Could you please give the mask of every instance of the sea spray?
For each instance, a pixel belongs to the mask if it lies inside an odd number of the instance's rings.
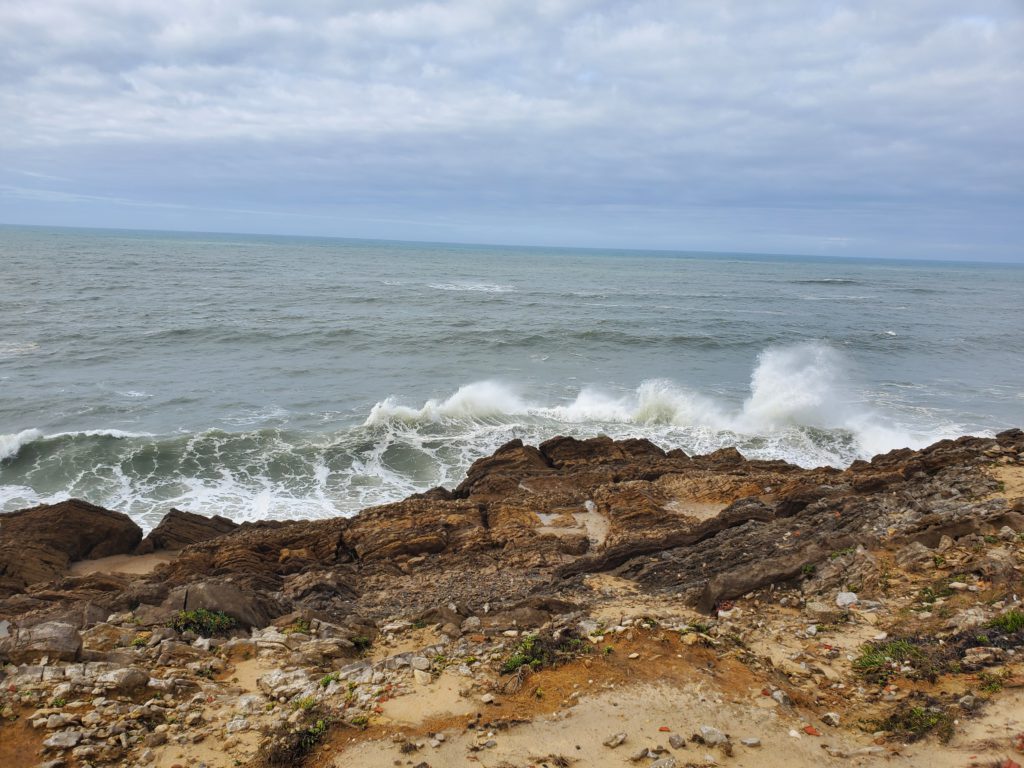
[[[960,425],[905,426],[858,397],[848,362],[837,349],[817,343],[765,349],[751,372],[748,397],[734,400],[696,391],[666,379],[648,379],[629,392],[611,392],[595,386],[583,387],[564,403],[547,403],[527,398],[519,387],[493,380],[465,384],[446,397],[430,399],[418,407],[387,397],[373,405],[362,421],[317,432],[272,428],[242,431],[210,430],[189,434],[151,435],[115,430],[89,430],[46,435],[34,428],[0,438],[0,508],[7,510],[74,496],[131,513],[145,528],[155,523],[170,506],[225,515],[240,520],[312,518],[353,513],[364,507],[393,501],[434,486],[458,484],[471,463],[513,437],[535,444],[560,433],[585,438],[602,433],[616,438],[645,437],[666,448],[681,448],[692,455],[734,445],[750,458],[783,459],[803,466],[840,465],[897,447],[918,447],[962,432]]]

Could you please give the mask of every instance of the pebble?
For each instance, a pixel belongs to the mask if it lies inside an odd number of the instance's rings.
[[[761,746],[761,741],[759,738],[754,737],[750,738],[745,738],[741,740],[741,744],[747,747],[752,748],[756,748]]]
[[[838,713],[832,712],[828,712],[821,716],[822,722],[830,726],[834,727],[838,727],[840,723],[840,717]]]
[[[482,695],[480,699],[482,703],[487,704],[491,704],[495,703],[495,697],[491,693],[487,693]]]
[[[678,734],[673,734],[669,736],[669,742],[670,746],[674,749],[680,749],[684,747],[686,743],[684,738]]]
[[[779,704],[783,706],[792,706],[792,701],[786,692],[780,689],[773,692],[772,691],[771,698]]]

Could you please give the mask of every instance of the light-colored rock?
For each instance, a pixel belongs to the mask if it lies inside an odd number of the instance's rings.
[[[702,725],[699,730],[701,737],[707,745],[714,746],[727,743],[728,739],[727,735],[719,729],[706,725]]]
[[[850,592],[839,592],[836,597],[836,605],[840,608],[848,608],[858,603],[859,599],[856,593]]]
[[[53,734],[42,743],[45,749],[70,749],[78,745],[82,738],[82,734],[81,730],[69,729],[67,730],[59,731]]]
[[[623,731],[618,733],[614,734],[603,741],[603,745],[610,748],[616,748],[624,743],[627,738],[627,734]]]

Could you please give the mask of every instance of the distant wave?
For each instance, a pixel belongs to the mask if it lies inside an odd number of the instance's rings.
[[[851,278],[814,278],[812,279],[796,279],[789,282],[795,284],[830,285],[837,284],[841,285],[856,284],[861,284],[862,281]]]
[[[515,287],[510,285],[499,284],[483,282],[461,281],[456,282],[444,283],[432,283],[427,286],[435,290],[452,291],[461,291],[491,293],[500,293],[515,292]]]

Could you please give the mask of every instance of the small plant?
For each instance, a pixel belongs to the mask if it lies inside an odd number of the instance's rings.
[[[542,665],[544,656],[543,650],[537,642],[537,635],[528,635],[521,640],[513,654],[502,664],[501,674],[509,674],[519,670],[520,666],[527,665],[535,668]]]
[[[317,703],[316,699],[312,696],[306,696],[296,701],[294,705],[293,705],[295,709],[301,709],[305,711],[309,711],[315,707]]]
[[[933,563],[936,568],[940,568],[944,566],[946,562],[945,558],[940,555],[935,555],[933,558]]]
[[[986,626],[993,628],[999,629],[1008,634],[1016,633],[1024,628],[1024,611],[1017,609],[1012,609],[988,622]]]
[[[191,631],[203,637],[209,637],[219,634],[225,634],[237,626],[236,619],[220,611],[210,611],[203,608],[193,610],[179,610],[168,625],[176,631],[182,633]]]
[[[364,715],[359,715],[351,718],[349,722],[356,727],[364,728],[368,725],[369,720],[368,716]]]
[[[51,701],[49,706],[52,708],[63,708],[66,704],[66,699],[59,697]]]
[[[320,681],[320,687],[327,688],[332,682],[337,682],[339,678],[338,673],[332,672],[322,677]]]
[[[140,635],[132,639],[131,646],[135,648],[141,648],[145,647],[148,643],[148,638]]]
[[[923,658],[922,652],[914,645],[904,640],[895,640],[887,642],[871,643],[864,645],[858,658],[854,660],[852,665],[855,670],[872,680],[883,681],[893,674],[898,667],[905,663]]]
[[[954,719],[947,711],[935,706],[915,706],[907,708],[902,708],[878,723],[882,730],[888,731],[901,740],[909,742],[917,741],[930,733],[935,733],[943,743],[948,742],[954,733]]]
[[[614,647],[610,645],[605,646],[605,647],[603,651],[604,655],[610,655],[614,653],[615,651]]]
[[[986,671],[982,671],[978,676],[981,691],[988,694],[998,693],[1003,687],[1004,676]]]
[[[802,577],[809,578],[813,577],[816,571],[816,565],[812,563],[809,563],[802,566],[801,571]]]
[[[310,623],[308,620],[300,618],[293,622],[282,630],[282,634],[293,634],[297,633],[308,634],[312,634],[312,628]]]
[[[368,637],[364,636],[357,636],[350,639],[356,649],[361,653],[364,653],[369,650],[372,644],[372,640]]]
[[[835,560],[855,552],[855,547],[849,546],[844,548],[836,550],[830,554],[830,560]]]
[[[988,544],[996,544],[999,542],[999,538],[994,535],[984,535],[983,540]]]

